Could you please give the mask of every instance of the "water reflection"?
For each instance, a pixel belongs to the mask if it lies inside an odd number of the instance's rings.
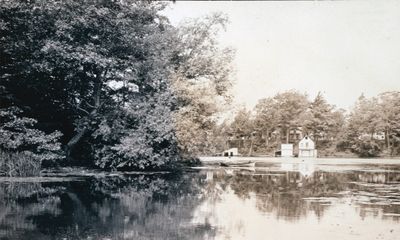
[[[272,164],[266,167],[248,168],[217,168],[205,170],[193,170],[177,175],[171,174],[94,176],[70,179],[66,181],[18,183],[14,182],[0,182],[0,239],[291,239],[295,237],[299,239],[395,239],[400,233],[400,176],[398,166],[372,166],[342,170],[338,167],[317,165],[311,162],[302,162],[295,164]]]
[[[32,183],[16,184],[2,183],[0,188],[2,199],[0,207],[0,239],[202,239],[213,236],[214,231],[210,226],[205,224],[189,225],[193,212],[193,208],[199,203],[198,195],[200,184],[188,176],[154,176],[138,175],[103,178],[88,178],[83,181],[74,181],[59,183]]]
[[[345,171],[327,171],[325,166],[316,166],[312,163],[300,163],[294,164],[284,163],[261,170],[256,168],[254,172],[241,169],[231,169],[230,174],[226,174],[226,170],[214,170],[212,179],[209,183],[211,190],[216,189],[213,193],[219,201],[207,201],[198,207],[195,222],[202,223],[205,219],[214,226],[218,226],[219,231],[216,238],[221,239],[291,239],[295,238],[300,239],[397,239],[400,233],[399,223],[400,219],[400,175],[397,167],[383,169],[367,170],[363,169],[349,170],[348,166]]]

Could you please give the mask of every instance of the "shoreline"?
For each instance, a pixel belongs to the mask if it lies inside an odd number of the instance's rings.
[[[396,164],[400,164],[400,158],[338,158],[332,157],[314,158],[282,157],[241,157],[237,156],[233,157],[225,157],[221,156],[215,157],[210,157],[204,156],[198,158],[202,164],[216,164],[222,161],[240,162],[243,161],[253,161],[257,163],[300,163],[305,162],[319,164]]]

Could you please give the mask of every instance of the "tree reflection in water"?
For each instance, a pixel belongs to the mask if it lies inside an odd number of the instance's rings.
[[[212,239],[225,231],[218,223],[217,219],[221,209],[221,202],[228,202],[228,215],[241,209],[253,209],[267,217],[293,224],[312,215],[319,219],[330,213],[329,209],[344,204],[354,209],[361,219],[373,217],[385,221],[399,221],[400,211],[400,175],[398,171],[366,171],[360,170],[338,171],[326,171],[319,169],[312,171],[297,169],[251,169],[218,168],[211,170],[188,171],[181,174],[119,175],[104,177],[84,177],[55,182],[34,182],[22,183],[0,182],[0,239]],[[244,212],[234,229],[245,228],[248,224],[249,216]],[[242,201],[232,201],[232,197],[249,203],[246,207]]]
[[[309,172],[305,175],[302,171],[251,171],[237,168],[229,171],[223,170],[218,170],[212,171],[213,175],[212,179],[205,187],[210,196],[214,199],[219,199],[231,189],[238,197],[244,200],[246,199],[255,198],[256,202],[256,206],[260,211],[274,215],[276,219],[283,219],[289,221],[295,221],[306,216],[311,213],[315,214],[318,218],[322,217],[326,209],[338,202],[350,201],[358,210],[361,217],[373,208],[377,216],[391,216],[391,219],[399,220],[400,208],[400,174],[396,171],[379,172],[365,171],[323,171]]]
[[[189,225],[194,207],[202,200],[198,196],[200,184],[188,175],[181,176],[165,175],[137,175],[102,178],[90,178],[83,181],[74,181],[59,183],[21,183],[15,184],[1,183],[0,188],[2,199],[0,207],[0,239],[101,239],[105,238],[116,239],[202,239],[213,236],[214,229],[207,225]]]
[[[244,171],[237,171],[232,175],[228,175],[223,171],[215,171],[213,179],[210,189],[226,189],[228,185],[237,196],[243,199],[254,197],[256,198],[257,208],[261,211],[274,214],[278,219],[283,218],[286,220],[294,220],[304,216],[311,211],[318,215],[322,215],[324,209],[328,206],[324,205],[305,202],[303,198],[312,197],[333,197],[335,193],[342,191],[346,187],[341,183],[346,181],[346,176],[332,173],[317,172],[309,177],[304,177],[298,172],[283,172],[251,173]]]

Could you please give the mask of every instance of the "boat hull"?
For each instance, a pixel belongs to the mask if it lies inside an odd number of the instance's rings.
[[[239,162],[220,162],[220,166],[227,167],[255,167],[255,162],[245,162],[241,163]]]

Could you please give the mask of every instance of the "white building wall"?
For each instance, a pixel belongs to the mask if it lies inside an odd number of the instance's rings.
[[[281,156],[284,157],[292,157],[293,155],[293,144],[281,144]]]
[[[230,149],[229,149],[223,152],[224,157],[227,153],[228,156],[237,156],[239,155],[238,150],[238,148],[232,148]]]
[[[311,149],[313,150],[299,150],[299,157],[317,157],[317,150]]]

